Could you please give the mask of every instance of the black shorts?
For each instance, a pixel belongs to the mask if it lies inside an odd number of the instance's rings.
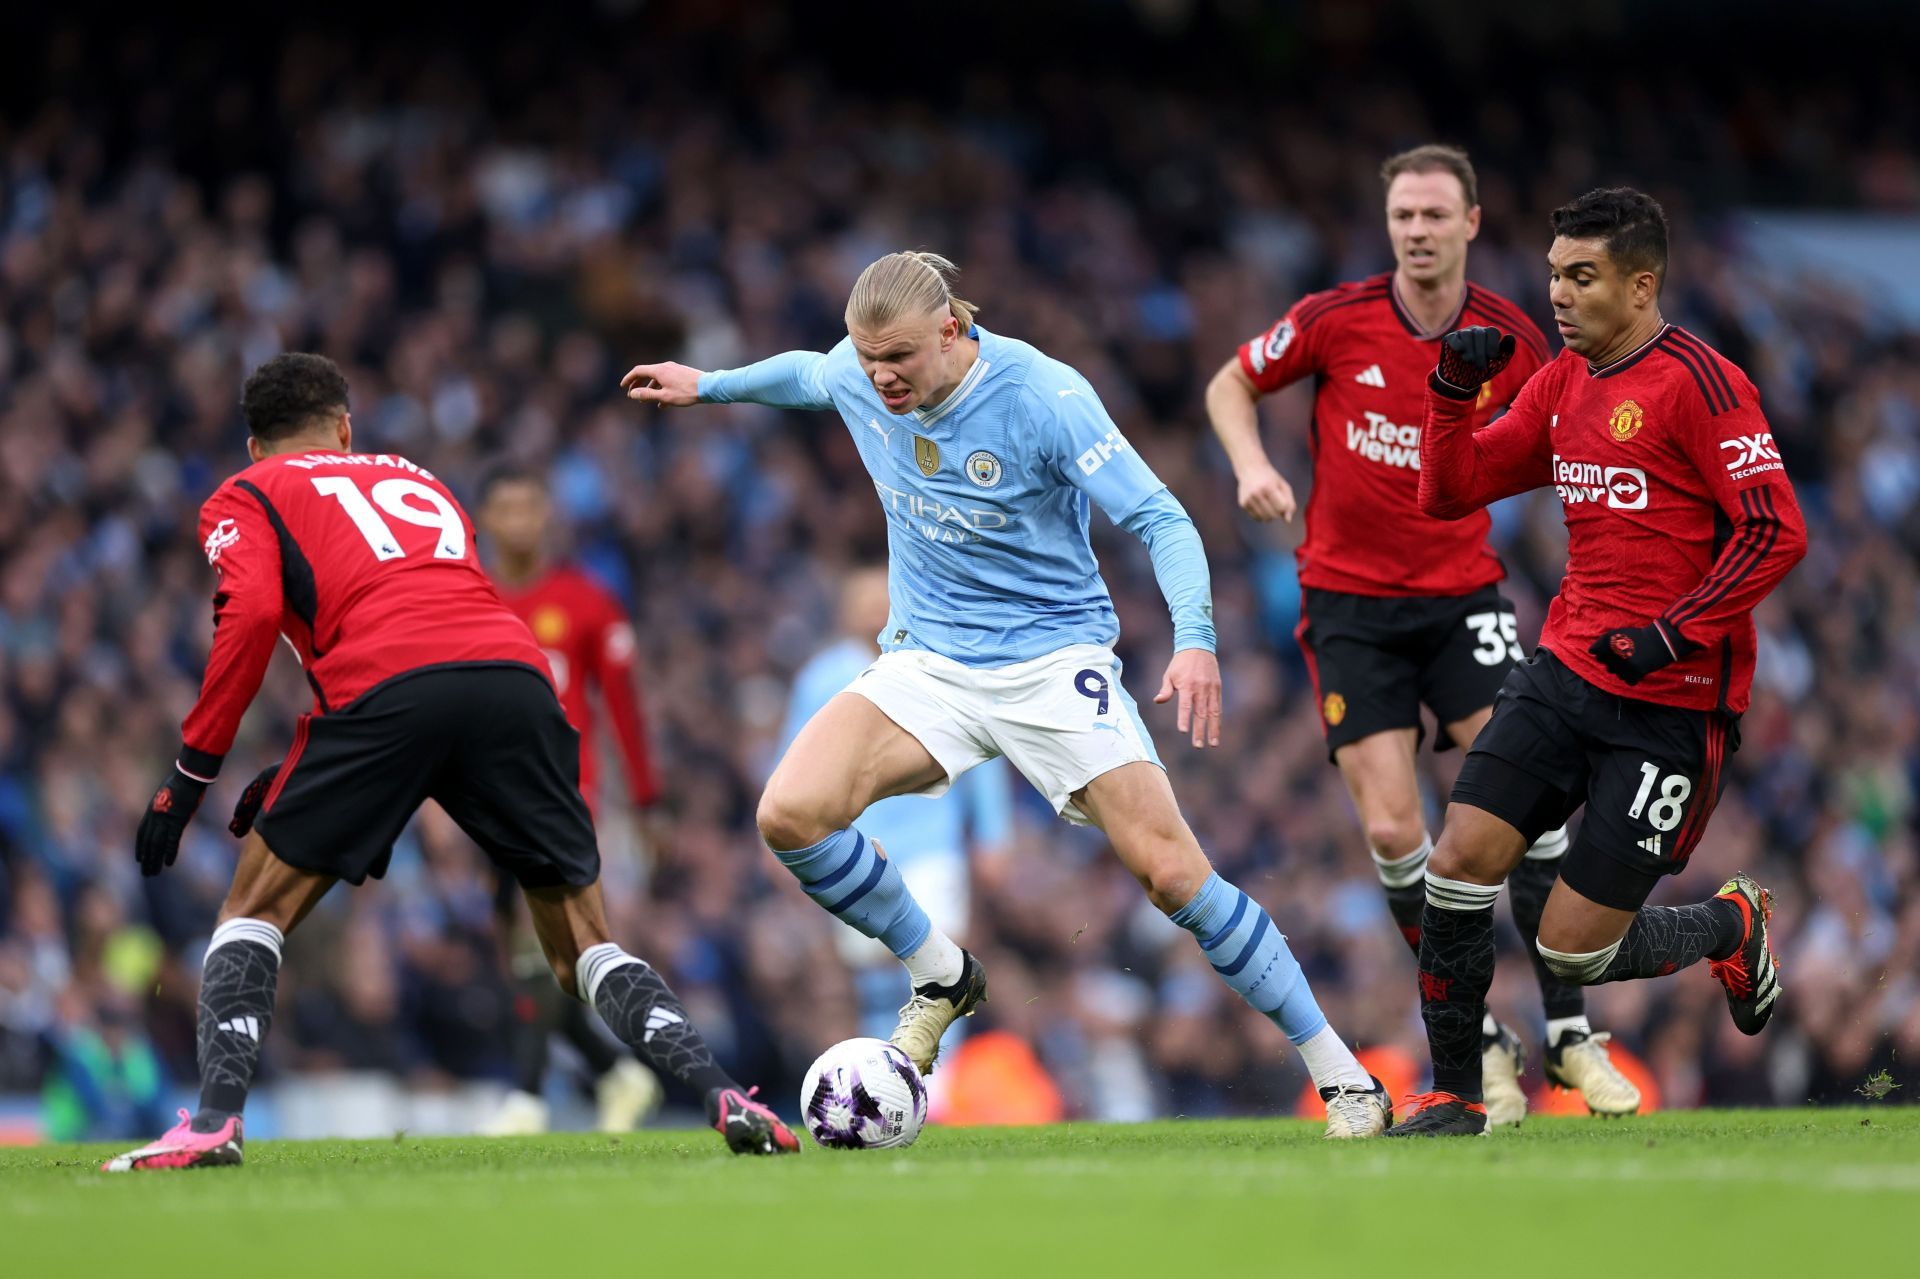
[[[1532,660],[1514,669],[1499,692],[1489,724],[1480,733],[1460,771],[1451,799],[1485,811],[1515,827],[1528,844],[1560,825],[1584,803],[1587,810],[1577,837],[1563,860],[1560,877],[1589,900],[1621,910],[1639,909],[1661,877],[1681,870],[1702,835],[1725,782],[1725,761],[1739,745],[1738,717],[1725,712],[1679,709],[1622,697],[1589,684],[1543,648]]]
[[[1296,631],[1314,686],[1330,758],[1340,747],[1379,732],[1411,727],[1422,734],[1421,705],[1431,708],[1441,727],[1434,749],[1445,750],[1453,746],[1444,728],[1491,705],[1507,674],[1521,658],[1513,606],[1490,586],[1464,596],[1376,597],[1306,588],[1303,592],[1301,621]]]
[[[518,663],[462,663],[421,669],[382,683],[336,712],[301,717],[292,745],[256,824],[272,853],[292,866],[354,882],[384,875],[395,840],[423,801],[434,799],[497,866],[527,888],[592,884],[599,876],[599,856],[591,818],[579,790],[579,742],[544,675]]]

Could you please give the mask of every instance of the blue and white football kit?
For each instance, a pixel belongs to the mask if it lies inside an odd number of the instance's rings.
[[[741,369],[705,373],[697,383],[700,401],[838,411],[855,442],[888,521],[890,614],[877,659],[849,685],[923,745],[948,775],[928,795],[986,759],[1002,754],[1071,821],[1086,822],[1070,796],[1107,771],[1137,761],[1160,762],[1112,653],[1118,622],[1088,539],[1092,504],[1144,542],[1173,618],[1176,650],[1215,648],[1208,571],[1199,535],[1182,507],[1124,439],[1084,376],[1028,344],[972,327],[979,354],[957,387],[939,403],[895,416],[875,392],[848,338],[827,353],[789,352]],[[1195,935],[1223,980],[1301,1044],[1318,1083],[1326,1084],[1316,1051],[1333,1037],[1284,938],[1260,904],[1214,873],[1172,918]],[[847,829],[805,849],[775,852],[817,903],[905,959],[927,941],[932,926],[895,868],[858,829]],[[1364,1086],[1366,1078],[1341,1044],[1335,1082]]]

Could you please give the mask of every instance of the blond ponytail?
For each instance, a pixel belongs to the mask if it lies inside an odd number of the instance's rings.
[[[978,307],[954,295],[953,286],[959,273],[952,261],[932,252],[916,250],[888,254],[869,265],[855,281],[844,315],[848,326],[874,332],[907,317],[945,309],[956,318],[964,335],[973,325]]]

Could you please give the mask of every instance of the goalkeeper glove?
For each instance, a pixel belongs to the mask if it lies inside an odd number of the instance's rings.
[[[1674,625],[1658,620],[1640,627],[1622,627],[1611,630],[1594,641],[1588,651],[1619,679],[1631,686],[1698,648],[1684,639]]]
[[[136,859],[144,877],[157,876],[164,867],[172,865],[177,857],[181,837],[203,798],[209,783],[187,775],[175,764],[154,794],[136,832]]]
[[[283,761],[268,766],[249,783],[236,804],[228,828],[231,834],[237,838],[243,838],[249,833],[268,793],[271,789]]]
[[[1457,400],[1471,400],[1477,396],[1482,384],[1493,379],[1507,366],[1515,351],[1515,337],[1501,333],[1497,328],[1481,326],[1449,332],[1442,339],[1438,365],[1430,378],[1430,387],[1437,394]]]

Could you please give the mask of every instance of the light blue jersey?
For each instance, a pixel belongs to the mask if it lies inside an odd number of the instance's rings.
[[[1011,836],[1012,806],[1009,771],[1003,759],[993,759],[964,773],[946,795],[933,799],[912,795],[895,796],[873,803],[859,818],[860,829],[906,867],[922,856],[964,854],[972,847],[1003,843]],[[806,722],[857,677],[872,661],[871,651],[858,641],[846,640],[820,651],[795,674],[780,748],[783,755]]]
[[[955,390],[940,404],[897,416],[888,411],[865,375],[849,338],[827,353],[789,352],[741,369],[704,374],[697,390],[706,403],[748,401],[785,408],[837,409],[853,437],[888,519],[891,616],[878,641],[883,649],[926,649],[969,666],[992,667],[1027,661],[1075,644],[1112,645],[1118,634],[1116,616],[1089,542],[1090,503],[1145,540],[1175,621],[1175,649],[1214,647],[1209,584],[1203,549],[1189,517],[1120,433],[1084,376],[1033,347],[974,327],[979,356]]]

